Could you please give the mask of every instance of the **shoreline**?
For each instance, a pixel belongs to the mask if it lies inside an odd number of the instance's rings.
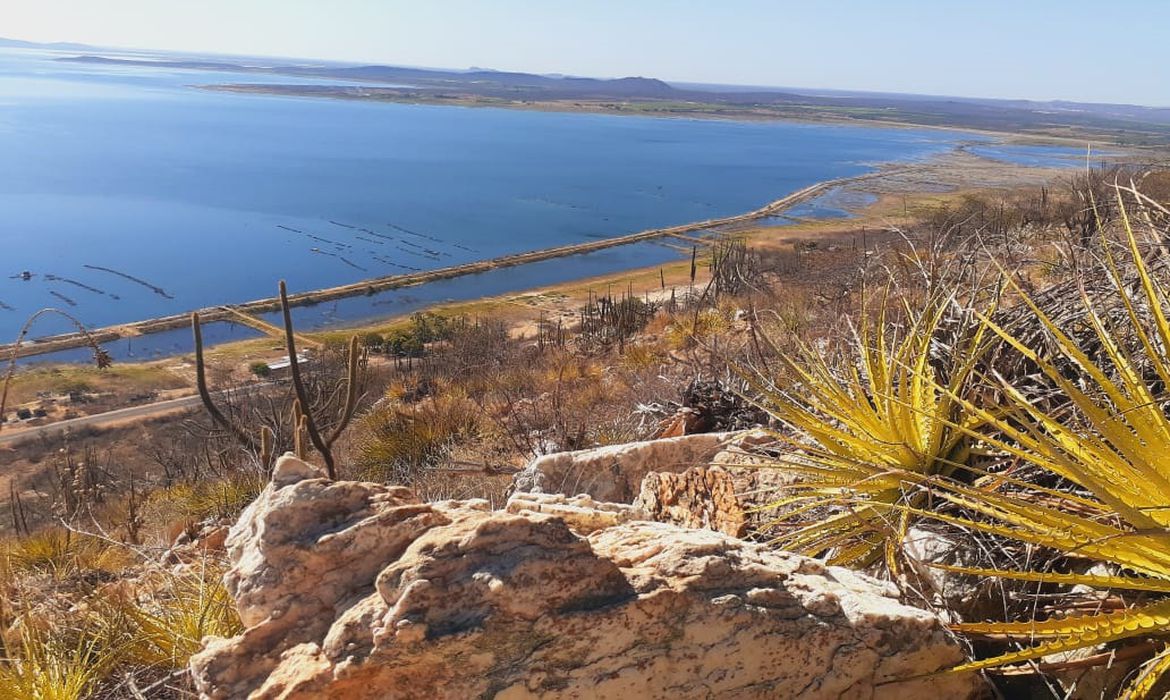
[[[834,188],[913,170],[922,164],[891,162],[859,175],[821,181],[786,195],[751,211],[724,217],[641,231],[621,236],[530,251],[426,271],[369,278],[337,286],[288,295],[290,306],[306,306],[339,299],[368,295],[387,290],[404,288],[557,258],[566,257],[662,238],[677,237],[718,227],[741,224],[777,215],[788,209],[811,200]],[[279,298],[271,297],[241,303],[207,307],[177,314],[89,329],[87,333],[75,332],[37,338],[0,345],[0,357],[22,359],[87,347],[91,338],[100,344],[189,326],[191,314],[197,312],[204,324],[224,321],[242,323],[270,335],[265,323],[253,315],[279,310]],[[678,238],[688,245],[696,245],[696,241],[688,238]]]
[[[871,194],[892,186],[904,200],[907,195],[925,195],[970,188],[991,189],[1014,186],[1025,180],[1047,179],[1082,166],[1073,164],[1039,166],[1011,162],[973,153],[961,142],[949,151],[925,158],[874,163],[866,173],[817,182],[750,211],[719,218],[636,232],[621,236],[518,253],[438,269],[377,277],[289,295],[292,306],[307,306],[486,273],[500,269],[588,253],[658,239],[673,238],[688,247],[701,244],[688,234],[726,226],[740,226],[781,214],[789,208],[814,200],[833,190],[865,182],[883,183],[866,189]],[[86,330],[100,345],[189,327],[191,311],[198,311],[204,325],[225,321],[261,332],[258,338],[229,338],[208,344],[209,352],[261,342],[275,337],[272,324],[256,316],[280,310],[279,299],[272,297],[235,304],[220,305],[169,315]],[[592,280],[612,279],[676,264],[669,262],[648,267],[636,266],[592,275],[584,272],[556,282],[460,299],[435,300],[411,311],[349,319],[298,333],[329,338],[353,330],[385,328],[419,311],[453,307],[490,306],[504,304],[499,299],[522,296],[536,290],[570,287]],[[75,332],[24,340],[16,355],[18,360],[88,347],[84,333]],[[190,348],[150,356],[119,359],[119,363],[144,365],[183,356]],[[24,364],[25,368],[84,365],[87,361],[79,358]],[[847,217],[831,216],[823,220],[841,223],[860,211],[846,206]],[[0,358],[9,359],[16,343],[0,344]],[[1138,153],[1115,150],[1107,156],[1109,160]],[[954,182],[937,187],[939,178]],[[746,229],[750,233],[772,228]],[[1001,146],[1011,142],[999,140]]]
[[[1007,196],[1021,188],[1055,187],[1076,166],[1036,166],[1009,163],[955,150],[909,166],[889,167],[864,173],[856,186],[827,187],[810,200],[832,197],[805,213],[742,223],[722,232],[723,237],[746,240],[750,246],[768,250],[794,250],[805,241],[824,241],[829,247],[855,245],[867,228],[875,235],[897,230],[922,213],[970,195]],[[492,318],[504,323],[512,337],[522,340],[533,337],[540,322],[573,322],[586,299],[605,289],[636,288],[638,293],[657,294],[660,286],[684,288],[690,283],[690,256],[655,264],[641,264],[592,274],[582,268],[559,280],[430,301],[413,308],[348,320],[322,328],[298,330],[298,335],[315,343],[347,342],[352,335],[366,333],[389,334],[408,325],[414,313],[425,312],[445,317]],[[162,386],[168,398],[193,395],[195,377],[189,348],[163,354],[118,359],[113,369],[102,372],[82,358],[55,359],[19,365],[13,389],[27,400],[78,382],[113,396],[113,408],[133,406],[138,398]],[[284,339],[268,332],[258,337],[225,339],[207,349],[208,362],[242,383],[252,381],[251,365],[283,357]],[[56,416],[46,427],[68,416],[69,404],[53,404]],[[700,264],[699,285],[706,279],[706,263]],[[97,413],[81,410],[83,417]]]
[[[1165,141],[1146,143],[1119,143],[1120,135],[1081,126],[1057,126],[1058,133],[1047,131],[1012,131],[957,124],[922,123],[904,120],[843,116],[826,109],[819,111],[816,105],[793,105],[807,109],[808,114],[789,114],[754,110],[750,107],[697,103],[694,110],[652,110],[621,107],[630,104],[655,104],[652,100],[622,102],[615,100],[511,100],[471,94],[432,95],[379,93],[316,93],[304,90],[302,85],[273,83],[191,83],[188,88],[212,92],[293,99],[328,100],[422,106],[595,115],[660,119],[687,119],[704,121],[785,122],[798,124],[934,130],[987,136],[1009,142],[1042,145],[1077,144],[1106,145],[1121,149],[1163,152],[1169,144]],[[380,90],[380,85],[344,86],[356,90]],[[704,105],[714,107],[711,111],[703,110]]]

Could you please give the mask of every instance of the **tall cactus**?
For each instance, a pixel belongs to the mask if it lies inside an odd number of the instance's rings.
[[[303,410],[302,419],[310,441],[324,461],[329,478],[336,479],[336,468],[332,448],[334,444],[348,426],[356,407],[357,399],[358,372],[361,358],[357,335],[350,337],[347,360],[346,397],[340,418],[335,428],[328,436],[322,435],[310,410],[308,396],[300,370],[296,347],[296,342],[285,280],[279,282],[279,292],[284,324],[286,347],[290,363],[290,372],[296,396]]]
[[[309,445],[320,454],[329,478],[336,479],[337,475],[333,447],[351,422],[357,406],[360,371],[364,357],[356,335],[350,338],[348,347],[345,397],[335,427],[327,434],[322,433],[314,416],[297,354],[296,342],[285,281],[278,283],[283,317],[286,349],[290,364],[290,372],[295,398],[291,418],[295,453],[302,458],[308,457]],[[207,384],[202,335],[198,313],[192,313],[192,326],[195,344],[196,379],[198,391],[204,406],[214,423],[236,438],[244,447],[260,455],[262,465],[267,468],[272,457],[273,434],[267,427],[262,429],[259,441],[253,436],[253,432],[230,419],[216,406]]]
[[[198,312],[192,312],[191,318],[194,341],[196,376],[197,390],[204,406],[212,420],[216,425],[232,434],[245,448],[255,451],[257,447],[255,438],[246,430],[229,419],[215,404],[207,384],[203,342],[200,319]],[[267,463],[261,466],[267,467]]]

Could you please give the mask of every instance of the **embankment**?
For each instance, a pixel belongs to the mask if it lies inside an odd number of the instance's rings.
[[[289,303],[294,306],[305,306],[343,298],[370,294],[509,267],[580,254],[666,237],[678,236],[723,226],[744,223],[777,215],[788,209],[817,197],[832,188],[907,170],[913,166],[901,166],[856,176],[823,181],[794,192],[753,211],[731,216],[648,230],[622,236],[538,250],[425,271],[372,278],[349,284],[289,295]],[[179,328],[190,323],[190,312],[91,330],[89,335],[99,342],[110,342],[125,337],[139,336]],[[18,359],[87,346],[89,341],[83,333],[69,333],[29,340],[18,346],[14,344],[0,345],[0,357],[11,357],[14,351]],[[280,308],[279,297],[272,297],[229,306],[198,309],[202,322],[228,321],[241,322],[241,316],[270,312]]]

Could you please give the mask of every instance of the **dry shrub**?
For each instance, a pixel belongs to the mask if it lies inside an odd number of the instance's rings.
[[[46,575],[58,581],[92,572],[111,574],[120,571],[128,564],[129,558],[124,550],[112,546],[101,540],[60,528],[47,528],[30,535],[10,540],[0,546],[0,560],[7,577],[35,574]]]
[[[24,625],[20,628],[18,641],[8,653],[9,658],[0,662],[0,700],[83,700],[90,698],[115,665],[116,657],[95,638],[70,640],[65,636],[31,625]]]
[[[637,343],[626,346],[619,359],[623,367],[634,370],[642,370],[663,364],[666,360],[665,353],[661,352],[655,345],[648,343]]]
[[[665,337],[669,348],[681,350],[709,343],[711,339],[729,330],[731,326],[731,319],[723,310],[714,308],[677,313],[665,332]]]
[[[434,469],[448,456],[452,448],[460,442],[474,437],[479,431],[481,420],[479,407],[461,392],[449,389],[441,394],[412,405],[390,402],[375,408],[362,418],[355,434],[356,459],[354,467],[356,476],[364,479],[412,485],[421,473]]]
[[[256,471],[235,474],[222,478],[214,478],[197,481],[187,481],[155,491],[148,497],[145,509],[153,522],[162,523],[184,522],[193,523],[208,520],[222,521],[235,519],[266,485],[267,479]]]
[[[110,594],[96,607],[109,644],[118,649],[122,661],[133,666],[172,670],[185,668],[191,656],[201,650],[203,637],[232,637],[244,630],[231,598],[221,582],[222,570],[205,562],[185,569],[179,574],[158,574],[153,578],[161,580],[151,589],[134,596]]]

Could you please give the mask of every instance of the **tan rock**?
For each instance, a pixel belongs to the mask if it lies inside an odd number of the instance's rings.
[[[560,517],[575,533],[586,534],[626,522],[650,519],[645,512],[633,505],[599,502],[587,495],[567,496],[560,494],[526,493],[517,493],[512,495],[505,507],[506,512],[518,514],[545,514]]]
[[[600,501],[631,504],[639,492],[643,478],[650,472],[680,472],[692,467],[706,464],[738,434],[734,433],[706,433],[546,455],[537,459],[514,477],[513,492],[560,493],[569,495],[586,494]]]
[[[767,506],[779,497],[783,488],[795,483],[795,475],[771,466],[771,460],[761,454],[760,449],[775,440],[766,431],[750,431],[733,437],[710,460],[710,465],[696,466],[681,472],[650,472],[643,480],[639,494],[634,503],[651,520],[675,524],[681,527],[711,529],[736,537],[744,537],[766,529],[776,513]]]
[[[748,521],[747,504],[737,496],[735,481],[727,471],[719,468],[694,467],[680,474],[652,472],[644,478],[639,496],[635,503],[651,520],[673,524],[686,528],[700,528],[713,530],[735,537],[743,537],[747,532]]]
[[[900,700],[977,697],[983,692],[978,677],[971,675],[923,675],[963,660],[959,648],[932,614],[900,604],[894,587],[858,574],[712,532],[630,520],[597,529],[606,516],[587,516],[584,499],[517,499],[509,512],[489,512],[481,502],[420,504],[403,489],[363,483],[325,481],[285,459],[274,480],[232,529],[227,545],[233,565],[226,579],[248,629],[231,640],[212,640],[191,662],[201,698],[297,699],[452,698],[896,698]],[[595,504],[599,512],[627,518],[632,511]],[[562,517],[547,514],[567,505]],[[577,522],[589,535],[571,529]]]

